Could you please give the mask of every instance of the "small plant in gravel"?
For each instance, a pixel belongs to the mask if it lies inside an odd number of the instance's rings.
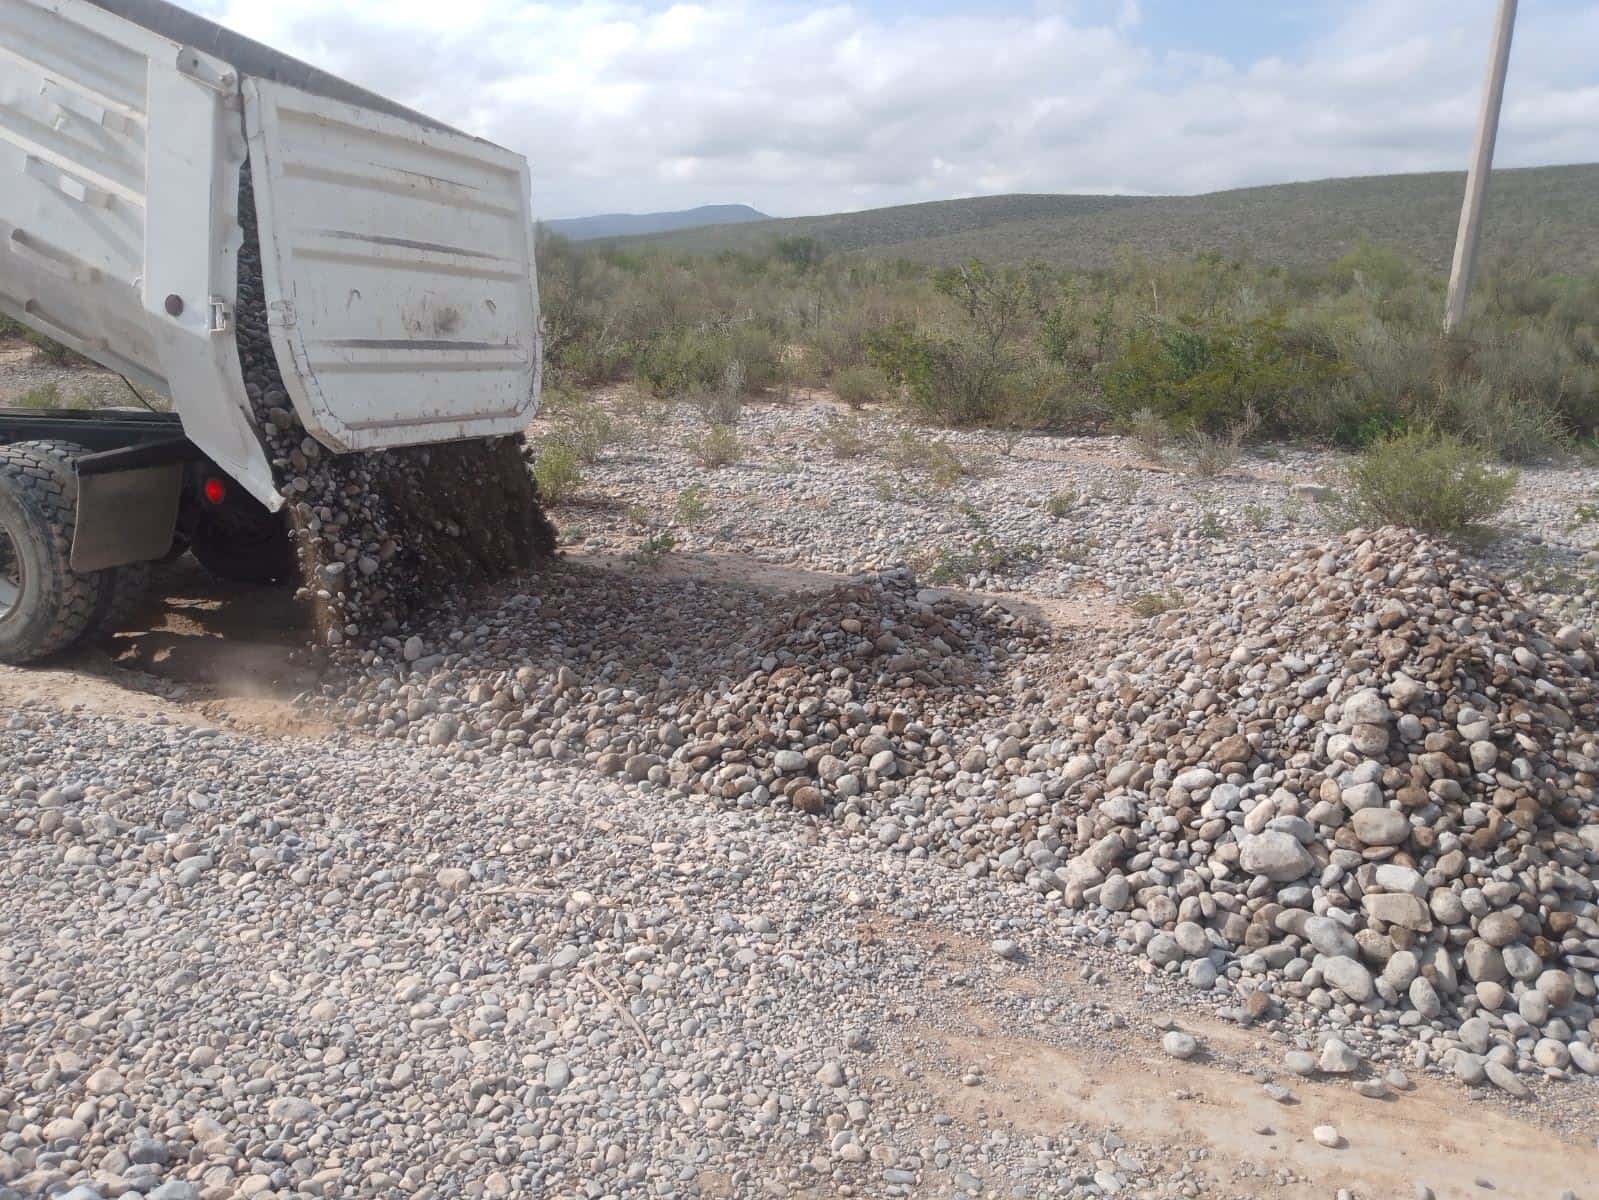
[[[88,361],[68,347],[42,334],[27,329],[22,335],[32,346],[36,358],[56,367],[64,367],[72,365],[86,365]]]
[[[862,422],[854,416],[833,412],[827,416],[820,431],[821,440],[835,459],[854,459],[868,452],[871,444]]]
[[[956,485],[963,476],[973,473],[971,465],[963,459],[958,450],[944,438],[929,439],[920,431],[907,427],[901,430],[885,449],[885,455],[897,472],[925,471],[934,490],[946,490]]]
[[[665,558],[677,545],[676,536],[669,530],[661,530],[647,536],[626,558],[630,564],[645,568],[658,568]]]
[[[48,383],[29,390],[11,402],[18,407],[33,409],[47,409],[68,407],[57,385],[53,383]]]
[[[1212,478],[1220,476],[1231,470],[1238,463],[1242,450],[1242,434],[1237,427],[1224,434],[1214,434],[1198,429],[1192,431],[1184,438],[1184,450],[1189,470],[1194,474],[1203,478]]]
[[[1402,525],[1433,533],[1457,535],[1475,532],[1505,507],[1519,479],[1516,471],[1494,469],[1481,450],[1454,434],[1418,429],[1385,439],[1368,448],[1347,471],[1347,493],[1341,506],[1354,521],[1366,525]]]
[[[1155,617],[1167,612],[1184,607],[1186,600],[1179,591],[1152,591],[1139,594],[1131,601],[1130,608],[1134,615],[1146,619]]]
[[[1572,569],[1571,561],[1576,557],[1574,552],[1559,554],[1547,544],[1539,543],[1528,546],[1520,578],[1523,586],[1534,592],[1546,595],[1565,596],[1582,595],[1591,585],[1593,580]]]
[[[1217,512],[1207,508],[1202,514],[1198,527],[1198,532],[1201,537],[1211,540],[1219,539],[1225,537],[1231,530]]]
[[[903,426],[885,448],[886,457],[896,471],[905,472],[915,469],[921,464],[925,443],[923,438],[915,429]]]
[[[695,403],[705,421],[713,427],[735,427],[741,415],[745,383],[745,368],[741,360],[733,359],[727,363],[719,386],[697,397]]]
[[[1036,560],[1040,555],[1039,547],[1031,545],[1001,543],[988,534],[962,548],[943,547],[923,562],[919,573],[929,582],[937,586],[958,584],[973,576],[986,572],[993,574],[1014,570]]]
[[[549,505],[557,505],[569,499],[581,481],[581,463],[572,449],[563,443],[546,439],[538,445],[533,472],[541,501]]]
[[[1092,553],[1100,548],[1099,539],[1091,536],[1081,539],[1075,538],[1056,549],[1053,558],[1064,564],[1080,564],[1088,561]]]
[[[636,531],[641,531],[647,528],[650,523],[649,511],[641,504],[631,504],[626,508],[625,517],[630,527]]]
[[[1245,519],[1252,529],[1259,531],[1268,527],[1272,518],[1272,511],[1268,504],[1261,503],[1251,503],[1244,506],[1243,513]]]
[[[573,393],[556,391],[548,395],[542,407],[542,415],[550,420],[551,426],[540,444],[557,443],[567,448],[579,463],[588,464],[596,462],[604,449],[620,441],[620,431],[608,412],[597,404]]]
[[[742,449],[736,430],[728,424],[714,424],[695,439],[693,448],[696,461],[706,469],[715,469],[738,463],[742,458]]]
[[[1151,409],[1143,408],[1132,414],[1123,424],[1123,433],[1132,440],[1141,456],[1147,461],[1154,463],[1163,462],[1171,439],[1171,431],[1165,419]]]
[[[706,490],[702,484],[693,484],[679,492],[675,504],[675,515],[678,523],[687,526],[694,526],[704,521],[709,516],[709,507],[705,500]]]
[[[925,466],[932,486],[938,490],[946,490],[955,486],[961,478],[969,473],[969,467],[962,459],[956,449],[943,439],[938,439],[926,446]]]
[[[1045,509],[1048,515],[1057,520],[1063,519],[1071,510],[1077,501],[1077,494],[1069,488],[1052,493],[1046,500]]]
[[[671,422],[675,407],[672,401],[655,399],[648,392],[638,389],[629,389],[616,406],[619,414],[633,425],[640,434],[658,436]]]

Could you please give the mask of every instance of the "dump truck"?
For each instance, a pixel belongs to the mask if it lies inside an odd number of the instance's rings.
[[[0,0],[0,312],[122,377],[130,404],[101,410],[0,409],[0,662],[32,661],[118,623],[137,602],[151,563],[187,551],[224,578],[264,580],[320,569],[301,585],[327,600],[382,563],[398,537],[368,514],[361,529],[329,507],[376,472],[368,465],[323,484],[329,465],[409,451],[409,475],[473,473],[426,448],[503,442],[524,430],[538,403],[542,362],[527,160],[159,0]],[[295,530],[309,543],[335,545],[345,559],[312,565],[290,543]]]

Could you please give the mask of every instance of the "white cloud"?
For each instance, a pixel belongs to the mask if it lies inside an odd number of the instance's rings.
[[[1336,27],[1315,42],[1240,66],[1206,54],[1152,51],[1146,36],[1154,19],[1135,2],[1113,6],[1108,24],[1057,4],[1009,13],[975,2],[971,11],[889,15],[849,4],[817,8],[758,0],[661,5],[605,0],[560,4],[494,0],[355,0],[333,11],[320,0],[189,0],[192,6],[251,36],[530,156],[538,210],[549,215],[743,201],[777,214],[820,212],[1005,190],[1184,192],[1335,175],[1459,168],[1465,162],[1485,63],[1491,0],[1374,0],[1348,9]],[[1500,165],[1599,159],[1598,1],[1522,7],[1499,147]]]

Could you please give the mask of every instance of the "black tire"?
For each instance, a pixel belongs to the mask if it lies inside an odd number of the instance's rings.
[[[293,544],[288,534],[286,523],[282,518],[268,514],[263,520],[236,523],[230,528],[208,521],[201,521],[194,529],[190,547],[195,557],[209,573],[222,580],[263,585],[284,583],[297,578],[297,564]]]
[[[0,601],[0,662],[23,664],[63,650],[81,638],[91,625],[99,596],[98,573],[78,574],[70,568],[70,554],[75,527],[77,490],[70,458],[51,446],[0,445],[0,572],[16,590]]]
[[[99,600],[97,604],[90,635],[99,638],[107,638],[132,626],[135,618],[145,606],[148,596],[152,572],[150,562],[138,562],[104,570],[99,573],[102,577]]]
[[[150,584],[151,563],[139,562],[103,570],[95,573],[99,581],[95,610],[84,636],[90,638],[107,637],[127,627],[143,604]],[[34,452],[57,470],[58,478],[69,483],[75,500],[76,477],[72,460],[90,451],[86,448],[63,440],[39,439],[14,444],[16,448]]]

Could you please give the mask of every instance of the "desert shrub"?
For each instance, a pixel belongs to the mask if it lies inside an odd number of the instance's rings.
[[[594,463],[604,449],[620,440],[621,431],[608,412],[597,404],[573,393],[557,391],[546,394],[540,411],[551,420],[552,426],[544,440],[565,446],[581,464]]]
[[[696,461],[705,468],[716,469],[739,462],[742,457],[742,450],[736,430],[729,425],[711,425],[698,435],[693,441],[693,451]]]
[[[905,321],[877,332],[869,342],[872,358],[894,384],[900,384],[917,420],[954,427],[990,425],[1004,412],[1024,404],[1026,393],[1040,387],[1034,360],[1024,351],[1023,336],[1038,307],[1035,292],[1027,277],[1017,271],[995,271],[976,261],[962,267],[940,270],[932,276],[935,290],[950,302],[950,328],[941,332],[918,328]]]
[[[846,367],[835,374],[831,381],[833,391],[842,402],[853,408],[859,408],[882,400],[888,392],[889,384],[881,370],[865,364]]]
[[[649,340],[637,357],[637,371],[642,382],[657,396],[697,399],[727,394],[736,401],[778,383],[784,374],[777,341],[770,331],[752,324],[720,329],[675,329]]]
[[[1197,429],[1190,432],[1184,440],[1184,451],[1189,467],[1193,474],[1206,478],[1216,477],[1224,474],[1235,466],[1241,454],[1241,435],[1235,430],[1220,435]]]
[[[1585,360],[1581,349],[1573,343],[1570,330],[1564,333],[1548,325],[1534,325],[1517,330],[1513,336],[1497,336],[1480,342],[1472,349],[1469,369],[1507,403],[1535,406],[1552,415],[1562,427],[1580,435],[1599,431],[1599,358]]]
[[[1439,425],[1455,431],[1507,462],[1522,463],[1545,458],[1565,446],[1569,439],[1559,415],[1541,400],[1530,397],[1519,399],[1497,390],[1487,379],[1479,378],[1446,386],[1438,398]]]
[[[828,414],[820,431],[821,440],[835,459],[851,459],[859,457],[869,451],[871,443],[860,420],[854,417],[835,412]]]
[[[1149,407],[1177,427],[1222,431],[1254,411],[1268,432],[1290,432],[1296,425],[1295,403],[1300,397],[1330,387],[1343,372],[1334,347],[1324,341],[1289,329],[1276,320],[1257,320],[1244,325],[1203,325],[1196,323],[1147,322],[1131,334],[1123,352],[1109,367],[1104,379],[1105,396],[1115,412],[1128,413]]]
[[[693,484],[680,491],[675,501],[675,517],[678,523],[688,526],[696,525],[704,521],[709,514],[709,507],[705,499],[705,489],[703,485]]]
[[[1139,594],[1130,603],[1131,611],[1138,617],[1148,619],[1185,606],[1187,599],[1179,592],[1172,591],[1164,592],[1152,591]]]
[[[675,328],[654,338],[642,348],[636,367],[640,379],[656,396],[675,397],[691,396],[719,387],[729,360],[726,342],[713,332]]]
[[[1329,272],[1333,282],[1362,289],[1374,295],[1390,294],[1410,285],[1420,270],[1414,261],[1390,247],[1378,245],[1362,237],[1353,248],[1333,263]]]
[[[1134,442],[1141,456],[1147,461],[1155,463],[1163,461],[1171,439],[1171,430],[1165,418],[1150,408],[1142,408],[1128,415],[1118,426],[1120,432]]]
[[[969,466],[956,449],[943,439],[938,439],[926,444],[926,457],[923,464],[931,484],[937,489],[944,490],[955,486],[961,478],[972,472]]]
[[[557,505],[570,498],[581,481],[581,464],[579,458],[570,447],[558,441],[544,440],[537,446],[533,472],[541,500],[548,505]]]
[[[626,556],[626,560],[632,565],[650,569],[658,568],[677,545],[677,537],[670,529],[654,531],[641,540],[639,544]]]
[[[77,403],[71,402],[61,395],[61,389],[55,384],[41,384],[37,387],[30,387],[11,403],[21,408],[81,408]]]
[[[1397,524],[1435,533],[1456,534],[1472,531],[1501,511],[1517,484],[1516,472],[1492,468],[1482,450],[1455,434],[1420,429],[1387,438],[1369,447],[1348,470],[1344,505],[1353,520],[1370,525]]]
[[[1046,500],[1045,509],[1048,515],[1057,520],[1063,519],[1070,511],[1077,501],[1076,492],[1070,489],[1065,489],[1051,494]]]
[[[1150,262],[1127,252],[1100,269],[964,267],[937,271],[907,262],[820,253],[802,239],[745,251],[695,255],[660,247],[578,246],[545,237],[539,245],[546,353],[552,385],[584,385],[628,377],[655,397],[705,400],[722,390],[731,362],[742,368],[741,398],[793,384],[834,387],[848,403],[895,399],[921,424],[1088,432],[1150,408],[1180,434],[1193,428],[1221,436],[1251,407],[1260,413],[1263,437],[1310,437],[1358,447],[1428,423],[1449,426],[1453,387],[1481,379],[1501,401],[1475,409],[1474,437],[1525,455],[1523,430],[1489,436],[1478,427],[1507,421],[1511,404],[1535,404],[1573,436],[1599,435],[1599,272],[1573,273],[1558,260],[1511,253],[1486,267],[1463,335],[1446,346],[1436,337],[1444,277],[1387,247],[1364,241],[1335,261],[1274,267],[1213,253]]]

